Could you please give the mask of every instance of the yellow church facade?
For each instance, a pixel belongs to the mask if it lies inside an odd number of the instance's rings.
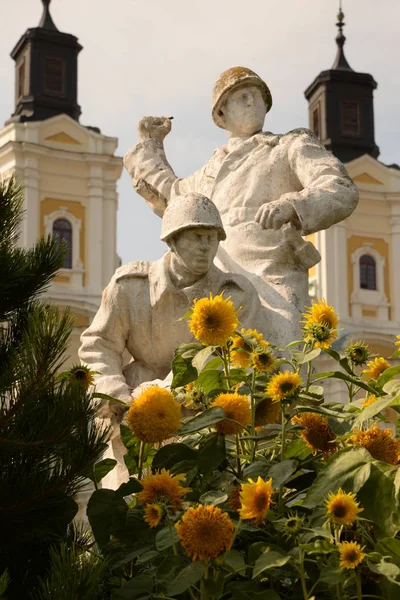
[[[116,249],[116,217],[118,205],[117,184],[122,168],[122,159],[114,155],[118,139],[105,136],[80,124],[66,114],[61,114],[45,120],[20,123],[10,123],[0,130],[0,176],[6,177],[13,173],[24,186],[24,218],[21,229],[20,244],[25,247],[31,247],[39,237],[55,234],[67,242],[69,250],[63,265],[46,294],[46,298],[62,308],[69,307],[76,322],[69,348],[70,362],[76,362],[80,333],[89,325],[100,303],[102,291],[115,271],[119,261]]]

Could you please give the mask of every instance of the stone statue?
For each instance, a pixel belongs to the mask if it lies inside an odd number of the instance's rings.
[[[358,202],[358,192],[341,162],[331,154],[308,129],[297,129],[281,136],[262,131],[264,119],[272,104],[271,94],[265,82],[255,73],[248,68],[236,67],[223,72],[216,83],[212,95],[212,117],[216,125],[227,130],[229,135],[228,144],[217,149],[207,164],[188,178],[178,179],[167,160],[162,142],[171,129],[171,119],[149,117],[142,119],[138,128],[140,143],[125,155],[124,164],[131,176],[134,188],[143,197],[156,213],[161,216],[169,202],[177,196],[193,191],[209,196],[219,209],[226,233],[226,240],[221,243],[217,256],[217,264],[224,270],[247,275],[255,285],[264,305],[275,311],[273,323],[276,331],[271,332],[270,339],[281,346],[299,337],[298,325],[303,307],[308,301],[308,269],[320,261],[320,255],[311,243],[301,237],[326,228],[350,216]]]
[[[91,325],[82,334],[79,355],[82,362],[98,373],[96,377],[96,391],[130,402],[132,398],[132,392],[139,384],[156,379],[164,379],[170,371],[175,349],[180,344],[195,341],[186,322],[178,320],[189,311],[195,299],[224,292],[225,297],[230,297],[237,308],[242,307],[239,314],[241,325],[246,328],[256,328],[268,339],[269,313],[262,309],[258,295],[253,285],[244,276],[220,271],[213,263],[219,244],[226,236],[218,210],[208,198],[195,193],[175,198],[168,206],[163,217],[161,237],[169,246],[169,250],[160,260],[153,262],[133,262],[119,268],[104,291],[101,305]],[[120,416],[121,409],[119,404],[110,404],[102,416]],[[126,349],[132,360],[123,368],[123,356]]]

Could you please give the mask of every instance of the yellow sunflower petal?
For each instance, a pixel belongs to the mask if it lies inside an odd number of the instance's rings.
[[[145,477],[141,482],[143,489],[138,493],[137,497],[139,502],[146,505],[156,503],[161,503],[167,505],[174,513],[182,507],[182,497],[192,489],[190,488],[185,488],[180,485],[180,481],[184,476],[183,474],[172,476],[167,470],[162,469],[160,473],[152,474]]]
[[[368,380],[373,379],[378,379],[381,374],[388,368],[391,366],[388,361],[382,357],[378,357],[373,360],[367,363],[367,369],[363,370],[362,373]]]
[[[218,556],[225,551],[231,548],[233,536],[234,526],[228,514],[222,512],[218,507],[211,505],[204,506],[200,504],[197,508],[191,507],[184,514],[181,521],[175,525],[181,543],[184,548],[193,561],[197,559],[207,561]]]
[[[223,408],[225,413],[226,419],[222,420],[215,424],[214,427],[220,435],[230,435],[242,432],[243,428],[249,425],[251,421],[251,410],[247,396],[237,393],[221,393],[216,397],[211,406],[219,406]]]
[[[305,428],[301,433],[303,439],[309,448],[311,448],[315,455],[319,450],[326,456],[338,449],[338,445],[332,441],[335,440],[336,436],[329,426],[327,418],[312,412],[304,412],[292,418],[292,424],[296,425],[297,424]]]
[[[294,397],[299,390],[302,383],[302,379],[297,373],[286,371],[275,374],[271,378],[266,389],[266,393],[273,401],[277,402],[285,399]]]
[[[345,569],[353,569],[356,567],[364,560],[365,556],[360,545],[355,542],[344,542],[338,545],[340,557],[340,568]]]
[[[224,298],[222,294],[218,295],[213,298],[210,292],[210,297],[195,300],[191,316],[189,322],[189,327],[194,337],[205,345],[226,346],[227,342],[237,328],[239,321],[237,315],[237,311],[229,298]]]
[[[144,391],[139,398],[134,400],[127,414],[126,420],[128,425],[132,430],[136,437],[147,443],[154,443],[161,442],[170,437],[179,429],[181,417],[181,406],[174,398],[171,392],[163,388],[155,386]]]
[[[265,519],[271,505],[271,501],[273,493],[272,482],[272,477],[267,481],[262,480],[262,478],[258,476],[257,483],[250,478],[247,480],[250,482],[241,486],[240,498],[242,506],[240,510],[240,515],[241,519],[248,519],[253,520],[256,525],[261,524]]]
[[[400,441],[394,438],[391,429],[382,430],[376,423],[372,427],[364,431],[358,430],[349,438],[349,443],[355,446],[362,446],[369,452],[374,459],[394,465],[398,464],[400,451]]]
[[[352,525],[358,518],[358,513],[362,512],[363,509],[359,507],[359,504],[356,500],[355,494],[351,493],[347,493],[340,488],[337,493],[330,492],[326,501],[325,500],[326,508],[326,513],[333,523],[340,525]]]
[[[157,527],[162,519],[163,514],[163,510],[161,506],[155,503],[154,504],[148,503],[145,508],[145,515],[144,520],[148,523],[150,527]]]

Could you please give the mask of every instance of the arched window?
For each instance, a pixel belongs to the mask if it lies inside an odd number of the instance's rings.
[[[366,254],[361,256],[359,261],[360,271],[360,288],[368,290],[377,290],[376,277],[376,264],[375,259],[371,256]]]
[[[68,252],[64,259],[63,268],[72,269],[72,226],[70,222],[66,219],[56,219],[53,224],[53,235],[55,235],[60,244],[62,239],[68,246]]]

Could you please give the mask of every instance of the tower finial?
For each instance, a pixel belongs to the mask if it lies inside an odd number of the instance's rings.
[[[343,33],[343,27],[345,26],[344,19],[344,14],[342,10],[342,0],[339,0],[339,12],[337,16],[337,21],[336,25],[339,31],[336,37],[336,41],[338,48],[334,63],[333,62],[332,69],[348,70],[352,70],[344,54],[344,50],[343,49],[346,39]]]
[[[50,13],[49,7],[51,0],[42,0],[43,8],[43,13],[40,21],[38,27],[41,28],[53,30],[57,31],[58,30],[55,24],[54,23]]]

